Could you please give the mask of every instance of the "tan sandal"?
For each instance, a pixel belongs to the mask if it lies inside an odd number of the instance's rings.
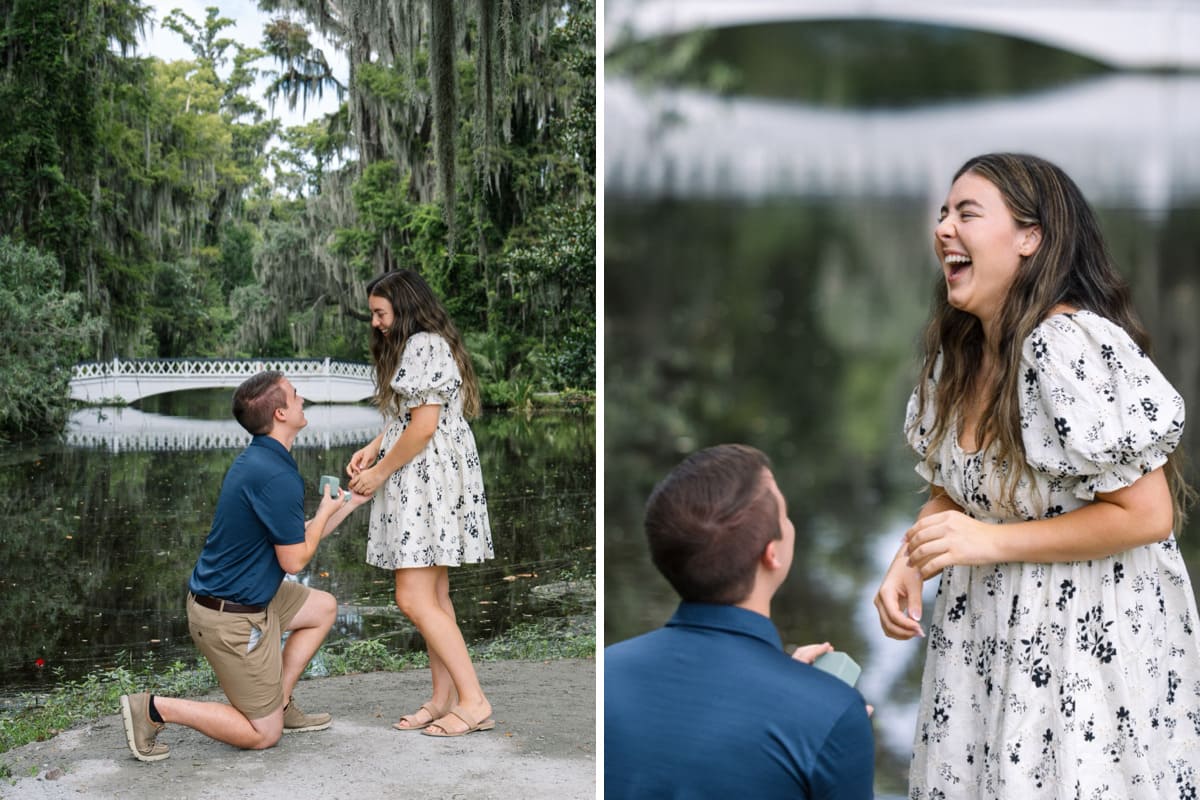
[[[400,731],[422,730],[447,713],[445,709],[439,709],[430,701],[421,705],[418,711],[403,715],[398,722],[392,724],[393,728]],[[429,721],[416,723],[415,718],[422,711],[426,711],[430,716]],[[409,723],[406,725],[400,725],[405,722]]]
[[[444,715],[440,719],[450,716],[456,717],[468,726],[466,730],[455,732],[448,731],[440,721],[431,722],[422,733],[428,736],[446,738],[462,736],[473,732],[490,730],[495,727],[495,721],[490,717],[479,722],[475,722],[460,706],[455,705]],[[431,727],[441,729],[437,732],[430,732]]]

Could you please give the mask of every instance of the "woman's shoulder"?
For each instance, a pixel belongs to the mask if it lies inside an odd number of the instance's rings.
[[[1177,403],[1178,393],[1157,367],[1151,358],[1118,323],[1090,311],[1073,311],[1053,315],[1038,325],[1024,343],[1022,354],[1025,394],[1062,394],[1077,405],[1095,401],[1111,405],[1125,392],[1139,404],[1153,395],[1163,402]]]
[[[443,337],[436,333],[431,331],[419,331],[410,335],[408,341],[411,344],[427,345],[439,341],[444,341]]]
[[[1129,334],[1117,323],[1092,311],[1082,309],[1078,310],[1066,310],[1051,314],[1034,329],[1033,334],[1038,334],[1081,339],[1112,338],[1131,340]]]
[[[1085,348],[1130,350],[1139,355],[1143,354],[1127,331],[1118,324],[1107,318],[1088,310],[1068,310],[1052,314],[1037,325],[1024,342],[1024,351],[1037,357],[1042,356],[1049,345],[1057,349],[1065,347],[1071,350]]]
[[[422,331],[410,335],[405,346],[406,352],[430,352],[434,353],[449,352],[450,348],[445,338],[434,332]]]

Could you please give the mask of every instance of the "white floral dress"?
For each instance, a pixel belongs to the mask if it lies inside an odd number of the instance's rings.
[[[408,338],[392,387],[401,397],[401,417],[389,422],[382,441],[381,458],[398,440],[411,419],[410,409],[431,403],[441,406],[436,430],[425,448],[386,480],[374,497],[370,520],[366,562],[387,569],[441,565],[453,566],[484,561],[495,556],[477,446],[463,412],[460,372],[447,342],[436,334],[421,332]]]
[[[911,800],[962,798],[1125,800],[1195,800],[1200,782],[1200,649],[1195,598],[1174,537],[1102,559],[1065,563],[1010,563],[945,569],[927,625],[928,647],[910,778]],[[994,458],[962,451],[952,429],[929,465],[916,468],[974,518],[999,523],[1054,517],[1085,505],[1098,493],[1116,491],[1162,465],[1183,434],[1184,405],[1180,396],[1121,328],[1090,312],[1055,315],[1039,325],[1023,344],[1020,409],[1026,455],[1035,477],[1019,484],[1015,514],[998,503],[1000,466]],[[915,391],[906,420],[907,441],[924,458],[934,414],[916,420]]]

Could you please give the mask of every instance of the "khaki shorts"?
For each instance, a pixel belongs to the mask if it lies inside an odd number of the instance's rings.
[[[188,594],[187,609],[189,631],[195,644],[211,665],[220,685],[231,704],[250,720],[262,719],[284,704],[281,676],[281,636],[310,595],[310,589],[294,581],[284,580],[264,612],[247,614],[217,611],[197,604],[192,593]]]

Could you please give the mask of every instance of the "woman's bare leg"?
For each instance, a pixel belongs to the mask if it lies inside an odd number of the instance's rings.
[[[449,671],[433,647],[427,641],[427,649],[433,685],[432,696],[428,702],[438,709],[448,711],[457,700],[453,680]],[[444,567],[434,567],[442,572],[436,584],[439,606],[450,615],[451,619],[455,619],[454,610],[448,593],[448,570]],[[427,709],[419,709],[404,716],[415,719],[416,723],[409,726],[407,720],[402,719],[397,725],[404,728],[423,728],[430,724],[436,716],[431,718]],[[395,570],[395,576],[397,591],[397,603],[399,603],[400,574],[403,570]]]
[[[492,709],[483,692],[449,600],[447,567],[442,566],[398,569],[395,574],[397,605],[414,623],[425,639],[431,654],[431,672],[435,654],[458,697],[457,704],[477,722],[490,717]],[[446,722],[447,732],[462,730],[465,725],[451,716]],[[434,671],[435,698],[440,687],[438,675]]]

